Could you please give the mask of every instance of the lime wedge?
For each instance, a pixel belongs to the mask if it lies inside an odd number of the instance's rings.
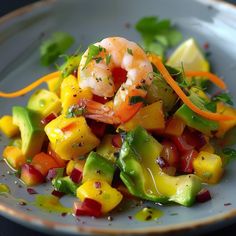
[[[167,65],[174,67],[181,67],[182,65],[181,66],[182,62],[185,70],[198,71],[209,71],[210,68],[209,63],[205,58],[203,54],[198,46],[196,42],[192,37],[181,44],[173,53],[167,62]]]

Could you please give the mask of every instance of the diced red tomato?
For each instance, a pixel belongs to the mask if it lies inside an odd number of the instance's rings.
[[[166,162],[167,162],[169,166],[178,167],[180,159],[178,150],[176,146],[172,141],[168,140],[164,140],[162,143],[163,147],[162,151],[160,155],[165,161]]]
[[[196,156],[197,158],[198,153],[195,149],[191,149],[193,150],[190,150],[186,152],[181,156],[181,160],[179,169],[181,172],[188,173],[193,173],[194,169],[193,168],[193,161]]]
[[[112,73],[113,79],[115,86],[116,90],[120,88],[118,87],[120,87],[122,83],[126,82],[127,78],[127,71],[119,67],[115,67],[117,68],[113,68]]]
[[[104,135],[106,130],[107,124],[103,123],[104,122],[99,122],[91,119],[87,119],[87,123],[90,128],[95,135],[99,138],[102,138]]]
[[[44,176],[46,176],[49,170],[53,168],[59,168],[59,166],[55,160],[54,159],[54,158],[47,154],[43,152],[36,154],[33,158],[31,164]]]
[[[102,210],[102,205],[98,202],[95,200],[89,198],[85,198],[83,202],[75,202],[74,205],[75,215],[78,216],[91,216],[98,217],[102,215],[101,208]]]
[[[175,136],[171,137],[172,141],[174,142],[178,149],[181,153],[184,153],[192,149],[194,149],[198,150],[206,144],[206,141],[204,135],[198,131],[195,130],[191,131],[189,129],[185,129],[182,135],[180,136]]]
[[[44,125],[46,125],[57,117],[58,116],[54,113],[50,113],[50,114],[41,120],[41,123]]]
[[[97,102],[100,103],[104,104],[108,102],[110,100],[107,98],[96,95],[93,95],[93,96],[92,100]]]
[[[171,139],[174,143],[176,146],[179,152],[180,151],[182,153],[184,153],[188,151],[193,149],[195,147],[191,145],[187,142],[187,141],[183,135],[181,136],[173,136]]]
[[[191,131],[189,129],[185,129],[183,135],[184,139],[186,140],[188,144],[192,146],[197,150],[198,150],[203,147],[206,143],[206,140],[204,136],[201,132],[195,130]]]
[[[112,139],[112,144],[114,147],[121,148],[122,144],[122,139],[120,134],[117,134],[113,136]]]

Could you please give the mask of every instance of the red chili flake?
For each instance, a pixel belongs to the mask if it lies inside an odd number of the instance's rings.
[[[101,188],[101,182],[97,181],[94,183],[95,188],[97,189]]]
[[[228,206],[232,205],[232,203],[225,203],[224,206]]]
[[[131,220],[133,219],[132,216],[128,216],[128,219]]]
[[[38,194],[38,192],[32,188],[27,188],[27,192],[32,195],[34,194]]]
[[[64,212],[60,214],[62,215],[60,216],[64,217],[68,214],[65,212]]]
[[[75,69],[72,73],[72,75],[76,77],[77,79],[78,73],[78,69]]]

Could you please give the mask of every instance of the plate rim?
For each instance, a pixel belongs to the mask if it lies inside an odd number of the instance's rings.
[[[125,235],[132,234],[140,235],[141,234],[159,234],[164,235],[174,233],[187,232],[196,228],[201,229],[205,228],[207,226],[212,226],[217,225],[217,223],[227,222],[227,220],[232,220],[236,220],[236,209],[233,209],[227,212],[218,214],[213,216],[206,217],[202,219],[198,220],[194,220],[187,223],[183,223],[173,224],[165,226],[158,225],[158,227],[151,226],[141,229],[111,229],[107,228],[105,229],[88,226],[84,226],[65,224],[49,220],[45,220],[38,216],[28,214],[23,211],[14,209],[1,202],[0,203],[0,215],[9,219],[26,227],[31,228],[36,227],[36,230],[41,231],[64,233],[76,234],[80,233],[85,234],[101,234],[106,235],[111,234],[116,235],[120,235],[121,233]],[[32,11],[47,6],[56,2],[58,0],[42,0],[37,2],[26,5],[15,10],[0,17],[0,27],[9,22],[22,16],[26,15]],[[204,4],[218,4],[218,6],[222,5],[228,9],[234,10],[236,15],[236,4],[230,3],[223,0],[193,0]],[[26,224],[30,222],[30,226]],[[231,221],[228,222],[229,225]]]

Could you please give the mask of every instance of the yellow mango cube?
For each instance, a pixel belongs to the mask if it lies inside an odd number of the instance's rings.
[[[7,162],[12,168],[16,170],[20,169],[21,166],[25,163],[26,163],[26,159],[25,155],[24,155],[19,147],[13,146],[6,146],[3,151],[3,158],[5,158]]]
[[[218,103],[217,104],[217,113],[221,113],[219,114],[234,116],[235,118],[234,120],[229,120],[223,121],[225,120],[218,121],[219,123],[219,128],[216,134],[216,137],[221,138],[219,137],[223,137],[226,132],[230,129],[234,127],[236,125],[236,109],[233,107],[231,107],[221,102],[220,102]]]
[[[69,77],[64,78],[64,79],[61,85],[61,96],[60,94],[62,105],[63,113],[66,114],[70,106],[78,103],[79,99],[83,98],[92,99],[92,92],[88,89],[83,89],[79,88],[79,85],[77,80],[75,76],[71,75],[67,76]]]
[[[198,155],[193,161],[193,163],[194,173],[202,179],[202,181],[208,183],[213,184],[217,183],[221,179],[223,172],[223,167],[221,157],[217,155],[208,152],[202,151],[198,154]]]
[[[15,136],[19,134],[20,131],[19,130],[18,125],[17,127],[14,123],[13,125],[13,120],[12,116],[4,115],[6,116],[1,117],[0,122],[0,129],[6,136],[10,138]]]
[[[162,101],[158,101],[156,102],[151,104],[140,109],[140,110],[132,119],[125,123],[119,126],[118,128],[120,128],[126,131],[129,131],[133,129],[137,126],[139,125],[148,130],[152,130],[152,131],[164,129],[165,125],[165,121],[164,117],[163,108],[162,109],[163,104]]]
[[[121,201],[123,197],[121,193],[114,188],[111,187],[106,181],[96,180],[88,180],[80,186],[77,190],[77,196],[82,202],[85,198],[89,198],[95,200],[101,204],[102,206],[101,212],[104,214],[110,211],[116,207]]]
[[[83,117],[68,118],[63,115],[60,115],[45,126],[45,131],[48,137],[51,144],[52,149],[61,157],[61,159],[67,160],[76,159],[81,156],[89,152],[99,145],[100,141],[92,132],[86,122],[85,118]]]

